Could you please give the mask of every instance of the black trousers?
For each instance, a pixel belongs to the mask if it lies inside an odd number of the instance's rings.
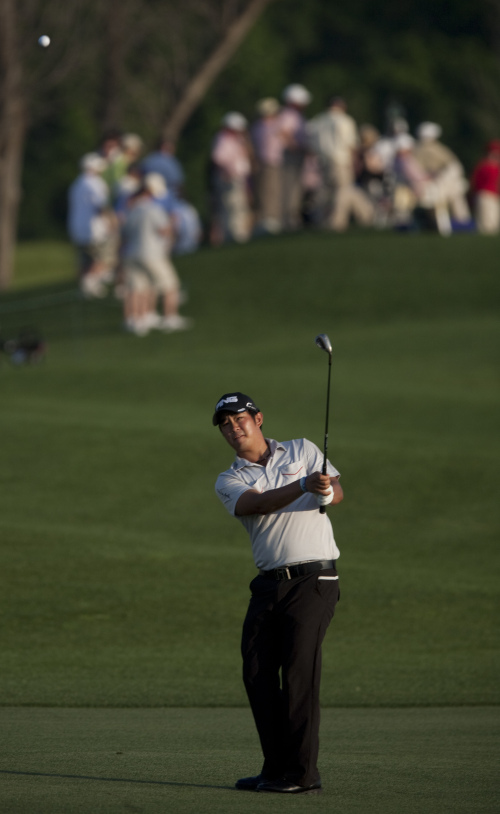
[[[262,773],[268,780],[283,777],[300,785],[310,785],[319,779],[317,761],[319,749],[321,646],[339,597],[339,580],[325,580],[320,578],[337,576],[336,570],[332,569],[305,576],[277,582],[259,574],[250,584],[252,595],[243,628],[242,644],[243,678],[264,754]]]

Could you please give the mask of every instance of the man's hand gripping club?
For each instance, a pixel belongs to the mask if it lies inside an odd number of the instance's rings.
[[[332,485],[330,476],[319,472],[315,472],[305,478],[305,490],[310,492],[315,493],[316,500],[319,506],[326,506],[333,502],[334,496],[334,490]]]

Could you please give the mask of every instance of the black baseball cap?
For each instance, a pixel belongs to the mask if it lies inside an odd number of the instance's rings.
[[[222,414],[227,412],[234,413],[240,413],[246,411],[252,413],[256,413],[260,411],[254,402],[249,396],[240,392],[226,393],[220,398],[215,407],[215,411],[213,417],[213,425],[216,426],[220,423]]]

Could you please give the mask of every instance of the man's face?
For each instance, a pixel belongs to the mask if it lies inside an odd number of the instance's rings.
[[[261,429],[263,418],[262,413],[251,414],[247,411],[238,414],[227,413],[221,420],[220,427],[222,434],[230,445],[240,457],[245,457],[244,452],[254,451],[261,447],[263,438]]]

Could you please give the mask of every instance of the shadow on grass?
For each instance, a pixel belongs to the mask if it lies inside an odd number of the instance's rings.
[[[182,782],[174,781],[146,780],[139,779],[104,777],[38,772],[10,770],[0,770],[0,774],[8,775],[27,776],[67,779],[86,780],[105,782],[130,783],[135,784],[156,785],[182,787],[205,788],[235,790],[233,786]]]

